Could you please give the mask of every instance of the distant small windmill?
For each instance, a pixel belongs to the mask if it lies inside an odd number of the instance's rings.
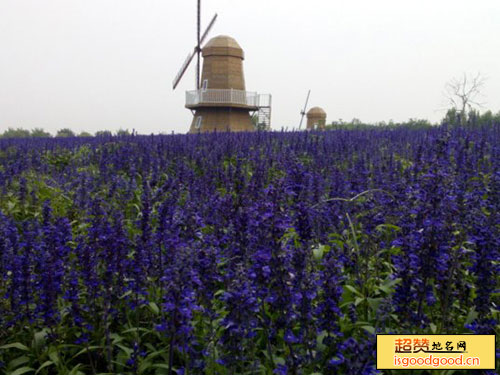
[[[304,107],[302,111],[300,112],[301,116],[300,122],[299,125],[299,131],[301,128],[301,124],[302,126],[303,119],[306,114],[306,110],[310,94],[311,90],[309,90],[307,95]]]
[[[307,113],[307,130],[324,130],[326,126],[326,118],[327,116],[325,111],[320,107],[312,107]]]
[[[201,33],[201,0],[197,0],[197,43],[195,47],[193,52],[188,55],[186,59],[181,68],[176,76],[173,81],[173,89],[175,90],[181,79],[188,68],[195,55],[197,56],[197,63],[195,83],[196,89],[199,90],[200,88],[200,64],[201,46],[208,35],[209,32],[213,26],[217,18],[217,14],[215,14],[210,22],[202,36]]]
[[[303,109],[300,113],[301,115],[301,119],[299,125],[299,131],[301,128],[302,123],[305,115],[307,115],[307,124],[306,126],[307,130],[324,130],[326,125],[326,112],[322,108],[318,107],[314,107],[310,109],[310,110],[306,112],[311,90],[309,90],[306,99],[305,104]]]

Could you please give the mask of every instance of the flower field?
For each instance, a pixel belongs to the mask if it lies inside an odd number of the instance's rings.
[[[375,367],[375,333],[499,333],[500,201],[500,123],[486,128],[383,129],[269,133],[107,137],[55,139],[0,139],[0,374],[280,374],[379,374]]]

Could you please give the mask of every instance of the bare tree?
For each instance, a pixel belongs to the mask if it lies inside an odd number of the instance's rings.
[[[467,118],[467,112],[473,109],[473,106],[482,107],[484,103],[478,101],[485,83],[485,79],[479,72],[474,76],[465,74],[460,78],[454,78],[447,83],[445,87],[445,95],[447,100],[458,113],[462,123],[465,123]]]

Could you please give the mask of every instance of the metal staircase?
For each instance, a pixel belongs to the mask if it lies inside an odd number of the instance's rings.
[[[272,98],[270,94],[260,94],[259,97],[259,101],[258,110],[256,115],[257,121],[256,127],[260,130],[264,130],[268,131],[271,130],[271,100]]]
[[[264,130],[270,130],[271,122],[271,107],[259,107],[258,113],[257,116],[258,122],[257,122],[259,129]]]

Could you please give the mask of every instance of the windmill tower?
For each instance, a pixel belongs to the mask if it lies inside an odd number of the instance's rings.
[[[327,117],[326,113],[322,108],[318,107],[312,107],[307,113],[307,130],[324,130],[326,125],[326,117]]]
[[[301,119],[299,125],[299,131],[301,128],[302,123],[305,115],[307,114],[307,124],[306,126],[307,130],[324,130],[326,125],[326,112],[322,108],[318,107],[314,107],[310,109],[310,110],[306,112],[307,106],[309,99],[311,90],[309,90],[306,99],[305,104],[303,109],[300,113],[301,115]]]
[[[231,37],[222,35],[211,39],[202,50],[200,47],[216,19],[216,14],[206,31],[199,40],[194,52],[187,59],[173,83],[175,89],[194,56],[198,54],[197,79],[196,90],[186,91],[186,102],[185,107],[191,110],[194,116],[190,128],[190,133],[217,131],[253,131],[259,128],[270,129],[271,107],[271,95],[260,95],[254,92],[246,91],[243,69],[244,52],[237,42]],[[200,82],[199,75],[199,68],[200,52],[203,57],[203,71]],[[198,20],[198,36],[200,24]],[[200,1],[198,1],[198,16]]]

